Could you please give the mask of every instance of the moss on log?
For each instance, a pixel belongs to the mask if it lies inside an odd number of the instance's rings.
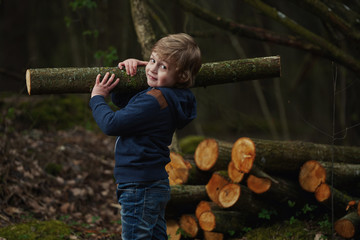
[[[144,67],[139,67],[137,74],[133,77],[128,76],[125,70],[121,70],[117,67],[94,67],[90,68],[50,68],[28,69],[26,72],[26,84],[29,95],[40,94],[86,93],[89,93],[94,85],[97,74],[104,75],[106,72],[113,73],[120,79],[120,83],[116,87],[114,91],[125,92],[137,92],[147,88],[146,76]],[[245,59],[208,63],[203,64],[197,77],[194,87],[204,87],[212,85],[228,83],[265,78],[280,77],[280,56],[272,56],[266,57]]]

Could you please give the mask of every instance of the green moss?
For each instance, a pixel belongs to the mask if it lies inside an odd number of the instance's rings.
[[[84,128],[92,130],[97,129],[95,121],[93,119],[91,111],[88,105],[89,97],[84,95],[75,95],[70,94],[66,95],[53,95],[41,96],[23,97],[18,101],[14,98],[8,100],[3,102],[2,107],[4,109],[9,109],[4,117],[7,119],[7,128],[13,127],[20,130],[33,129],[33,128],[49,130],[69,129],[75,126],[83,126]]]
[[[243,236],[248,240],[270,239],[277,240],[313,240],[315,236],[316,232],[314,229],[310,229],[309,225],[304,222],[297,220],[291,222],[287,221],[273,225],[269,227],[263,227],[254,229]]]
[[[45,171],[49,174],[50,174],[54,176],[58,176],[62,170],[62,166],[61,164],[53,163],[48,163],[45,167]]]
[[[71,232],[71,228],[61,221],[52,220],[50,221],[32,221],[27,223],[23,223],[6,227],[0,229],[0,236],[8,240],[49,240],[53,240],[68,239]]]
[[[186,154],[192,154],[195,152],[196,148],[200,142],[204,140],[205,138],[206,137],[200,136],[191,135],[181,139],[179,142],[180,147],[183,153]]]

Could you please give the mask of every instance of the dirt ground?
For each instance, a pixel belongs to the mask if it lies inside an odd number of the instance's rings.
[[[13,223],[22,222],[27,219],[39,219],[43,220],[54,219],[59,219],[71,225],[74,232],[90,235],[92,239],[109,239],[109,236],[120,236],[121,228],[119,210],[115,195],[116,186],[113,177],[113,148],[115,139],[102,134],[88,131],[78,127],[71,130],[63,131],[54,131],[32,130],[19,133],[15,131],[8,130],[0,136],[0,228]]]

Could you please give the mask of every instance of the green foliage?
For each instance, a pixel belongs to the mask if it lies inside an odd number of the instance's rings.
[[[69,6],[73,9],[71,10],[75,11],[79,9],[86,8],[90,9],[98,7],[97,6],[96,2],[92,0],[75,0],[71,2],[70,1]]]
[[[290,207],[294,207],[296,203],[290,200],[288,200],[288,206]]]
[[[200,142],[204,140],[206,138],[202,136],[191,135],[181,139],[179,142],[180,148],[182,152],[182,153],[187,154],[191,154],[195,153],[196,148]]]
[[[53,163],[48,163],[45,167],[45,172],[54,176],[58,176],[62,170],[62,166],[61,164]]]
[[[37,239],[46,240],[55,240],[68,239],[71,232],[71,228],[64,223],[56,220],[50,221],[33,221],[16,225],[11,225],[7,227],[0,229],[0,237],[4,238],[8,240],[33,240]]]
[[[277,215],[277,211],[272,209],[271,210],[263,209],[262,209],[260,213],[258,215],[259,218],[264,219],[270,220],[271,216],[273,215]]]
[[[78,126],[82,126],[87,129],[97,129],[95,121],[93,119],[92,114],[88,106],[88,97],[85,98],[81,96],[73,95],[56,95],[33,99],[27,99],[18,103],[10,103],[15,110],[15,117],[11,112],[11,120],[7,121],[7,127],[14,127],[22,130],[35,128],[49,130],[69,129]],[[17,125],[21,124],[21,126]]]
[[[314,205],[305,204],[303,208],[302,209],[303,214],[307,214],[306,213],[314,211],[317,207],[318,206]]]
[[[82,32],[82,35],[85,36],[91,36],[95,38],[97,38],[99,36],[99,32],[96,28],[95,30],[86,30]]]
[[[330,232],[332,227],[331,221],[329,219],[328,215],[325,215],[323,218],[323,220],[318,221],[318,223],[320,227],[323,232]]]
[[[103,61],[104,62],[103,65],[106,66],[113,66],[114,63],[117,59],[118,61],[118,56],[116,48],[112,46],[111,46],[106,50],[104,51],[100,50],[96,52],[94,56],[95,58]]]

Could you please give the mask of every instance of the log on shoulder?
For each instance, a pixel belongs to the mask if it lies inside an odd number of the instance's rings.
[[[147,88],[146,76],[144,67],[139,67],[137,74],[133,77],[128,76],[125,71],[115,67],[94,67],[90,68],[50,68],[28,69],[26,72],[26,84],[29,95],[40,94],[84,93],[89,93],[94,85],[97,74],[104,75],[106,72],[113,73],[120,78],[120,82],[116,87],[115,91],[124,92],[137,92]],[[280,77],[280,56],[271,56],[269,57],[264,57],[225,61],[221,62],[205,63],[201,68],[196,78],[195,87],[199,87],[250,80],[276,77]]]

